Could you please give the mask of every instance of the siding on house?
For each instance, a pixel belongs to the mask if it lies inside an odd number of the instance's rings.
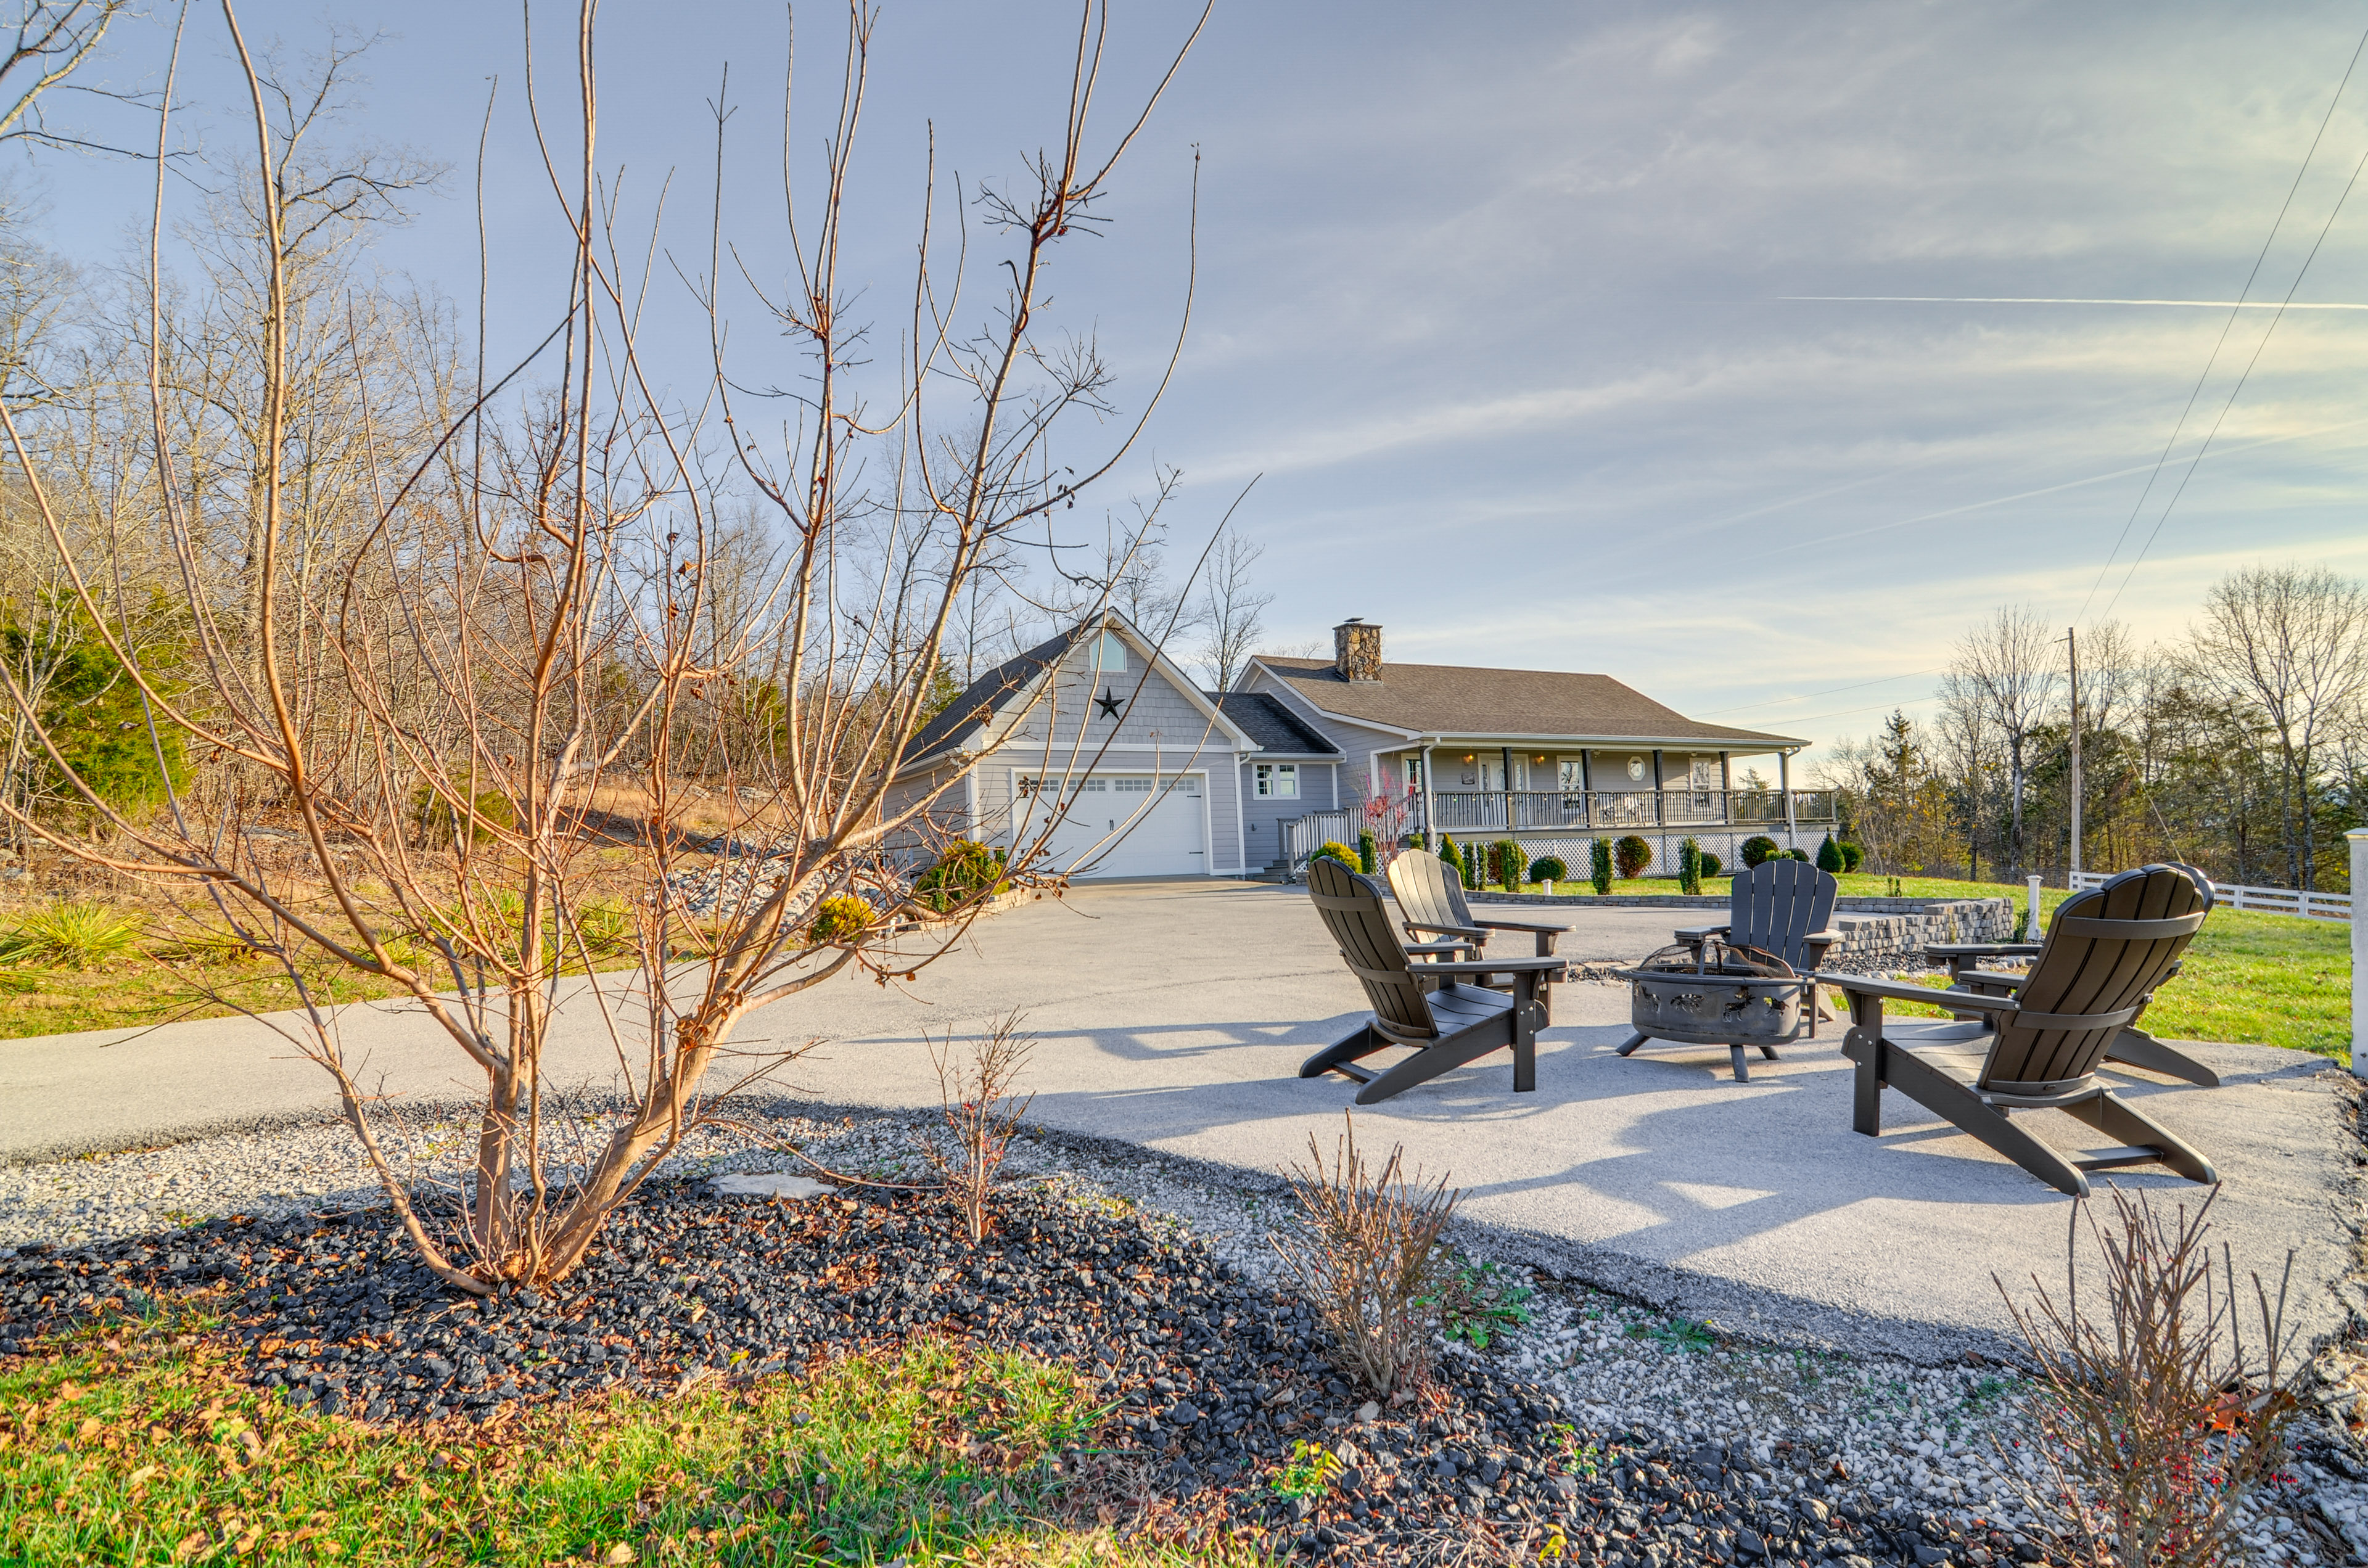
[[[1327,781],[1327,797],[1309,801],[1304,787],[1302,811],[1332,810],[1337,802],[1328,797],[1328,790],[1337,783],[1338,807],[1352,807],[1371,797],[1375,756],[1406,749],[1403,735],[1326,716],[1284,682],[1273,678],[1259,666],[1253,665],[1241,688],[1275,698],[1295,719],[1323,737],[1342,754],[1334,780]],[[1383,787],[1388,788],[1387,768],[1383,769]]]
[[[1337,763],[1296,759],[1300,793],[1297,799],[1258,798],[1255,792],[1255,767],[1267,759],[1259,756],[1242,765],[1240,784],[1245,826],[1246,858],[1251,869],[1262,869],[1281,858],[1283,847],[1280,824],[1309,812],[1332,810],[1337,786]]]

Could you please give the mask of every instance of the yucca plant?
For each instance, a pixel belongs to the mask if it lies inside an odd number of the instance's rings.
[[[146,924],[141,915],[90,901],[57,900],[26,915],[0,939],[0,962],[82,971],[103,965],[136,950]]]

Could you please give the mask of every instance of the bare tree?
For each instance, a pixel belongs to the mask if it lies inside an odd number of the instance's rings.
[[[1229,529],[1206,571],[1201,616],[1200,663],[1212,690],[1229,692],[1265,633],[1263,612],[1274,600],[1274,594],[1256,590],[1254,570],[1264,548]]]
[[[2356,718],[2368,685],[2368,590],[2326,568],[2288,564],[2245,569],[2222,579],[2207,595],[2203,619],[2192,635],[2192,655],[2198,672],[2232,699],[2261,713],[2275,742],[2281,778],[2280,805],[2289,886],[2305,889],[2316,886],[2316,843],[2313,788],[2323,767],[2322,748]]]
[[[612,1214],[730,1092],[778,1069],[795,1049],[734,1043],[742,1020],[852,969],[906,980],[949,946],[988,892],[955,907],[951,928],[911,896],[944,788],[901,773],[943,672],[949,633],[973,573],[1118,465],[1158,401],[1156,387],[1097,458],[1045,449],[1070,412],[1112,419],[1112,377],[1089,339],[1062,333],[1045,304],[1048,269],[1071,235],[1102,232],[1112,175],[1200,31],[1197,24],[1129,125],[1104,136],[1089,119],[1108,39],[1103,5],[1084,4],[1056,140],[1013,185],[983,188],[1000,292],[974,323],[925,224],[900,354],[875,362],[850,303],[871,291],[841,272],[845,190],[868,80],[874,14],[850,13],[844,77],[817,186],[796,185],[777,278],[735,265],[803,360],[793,368],[727,365],[721,240],[700,285],[716,361],[708,397],[685,408],[654,392],[636,336],[657,245],[627,243],[598,160],[593,5],[582,5],[568,108],[528,90],[544,169],[571,231],[565,315],[529,361],[482,381],[423,451],[408,449],[366,402],[356,409],[368,526],[306,541],[287,440],[297,392],[288,355],[302,244],[324,182],[293,177],[302,127],[222,11],[253,108],[256,279],[257,469],[241,519],[256,546],[254,599],[226,591],[203,566],[209,523],[187,506],[158,333],[149,334],[155,510],[195,643],[186,694],[116,630],[5,402],[0,415],[32,504],[82,605],[154,717],[249,787],[172,801],[158,821],[117,810],[75,775],[17,685],[8,698],[104,833],[87,839],[17,813],[24,826],[89,862],[196,892],[232,937],[278,959],[303,1003],[289,1039],[335,1078],[348,1119],[410,1239],[440,1278],[475,1293],[566,1276]],[[396,1175],[323,985],[301,957],[381,981],[413,999],[486,1085],[472,1166],[449,1223]],[[564,1017],[609,1045],[622,1107],[570,1149],[586,1116],[555,1117],[542,1066]],[[317,611],[327,656],[313,674],[290,658],[290,625]],[[769,555],[736,546],[739,503],[752,494],[780,548]],[[595,929],[618,935],[634,968],[615,975],[596,961]],[[310,556],[314,607],[297,603],[298,551]],[[547,352],[550,380],[521,396],[510,391]],[[770,435],[755,421],[759,387],[781,415]],[[339,719],[306,722],[307,682]]]
[[[2033,733],[2051,720],[2062,680],[2048,626],[2027,608],[2000,606],[1988,622],[1964,636],[1943,686],[1944,699],[1977,714],[2000,740],[2007,764],[2009,803],[2005,849],[2010,879],[2021,877],[2025,862],[2024,808]]]
[[[112,22],[130,8],[131,0],[16,0],[14,35],[0,61],[0,140],[26,140],[55,145],[85,145],[74,139],[52,133],[44,126],[42,100],[51,90],[61,85],[96,53]]]

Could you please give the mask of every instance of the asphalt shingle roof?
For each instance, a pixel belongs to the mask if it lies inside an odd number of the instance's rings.
[[[1735,750],[1739,744],[1804,745],[1795,738],[1691,720],[1606,675],[1385,663],[1379,681],[1348,682],[1329,660],[1260,655],[1257,662],[1322,710],[1417,733],[1698,742]]]
[[[1056,664],[1087,628],[1083,622],[997,665],[977,677],[965,690],[919,731],[906,755],[906,766],[960,747],[979,733],[991,720],[994,710],[1007,699],[1023,692],[1042,671]]]
[[[1338,757],[1342,753],[1321,735],[1296,718],[1279,699],[1263,693],[1233,693],[1224,696],[1209,691],[1204,694],[1218,704],[1224,713],[1264,750],[1277,755]]]

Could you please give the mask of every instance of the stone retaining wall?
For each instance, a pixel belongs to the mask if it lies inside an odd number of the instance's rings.
[[[1841,935],[1826,955],[1828,967],[1860,972],[1922,965],[1922,948],[1935,942],[2006,942],[2014,938],[2018,919],[2013,900],[2004,897],[1952,901],[1847,897],[1839,899],[1830,926]],[[1466,893],[1469,903],[1571,909],[1582,907],[1661,908],[1681,916],[1702,910],[1726,911],[1730,902],[1725,897],[1674,895],[1667,896],[1518,895],[1475,891]],[[1671,925],[1709,923],[1680,916]]]

